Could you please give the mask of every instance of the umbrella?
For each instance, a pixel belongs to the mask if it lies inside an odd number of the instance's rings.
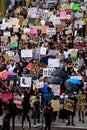
[[[78,86],[77,85],[70,82],[65,82],[64,84],[66,89],[72,91],[77,91],[78,90]]]
[[[66,76],[66,72],[61,69],[57,69],[50,74],[55,77],[59,77],[63,79],[65,79],[67,75]]]
[[[50,58],[54,58],[54,56],[52,55],[47,55],[45,56],[40,59],[40,63],[48,63],[48,59]]]
[[[63,80],[59,77],[52,77],[48,79],[48,83],[51,84],[61,84]]]
[[[76,84],[81,84],[81,81],[75,78],[70,78],[66,80],[66,82],[70,82]]]
[[[0,72],[0,78],[2,78],[6,79],[8,77],[8,73],[5,69],[4,71]]]
[[[8,75],[12,76],[11,75],[13,76],[17,74],[16,73],[9,71],[8,70]]]

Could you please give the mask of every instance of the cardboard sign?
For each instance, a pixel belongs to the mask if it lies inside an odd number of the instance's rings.
[[[10,60],[10,58],[8,54],[4,54],[3,57],[4,57],[6,62]]]
[[[6,55],[7,53],[10,58],[14,56],[14,52],[12,51],[6,51]]]
[[[6,102],[4,101],[7,99],[12,99],[13,98],[12,93],[3,93],[1,96],[2,101]]]
[[[74,112],[74,101],[73,101],[69,99],[64,99],[64,109],[65,109],[71,112]]]
[[[20,86],[23,87],[31,87],[31,83],[32,81],[31,77],[21,77],[20,80]]]
[[[42,55],[46,55],[46,52],[47,48],[43,47],[41,47],[40,50],[40,54]]]
[[[58,32],[62,32],[63,31],[63,27],[62,24],[58,24],[60,25],[56,25],[57,31]]]
[[[47,28],[47,34],[52,36],[53,35],[57,34],[56,33],[56,28]]]
[[[33,105],[36,99],[36,96],[30,96],[30,104],[32,108],[33,106]]]
[[[50,59],[49,57],[48,62],[48,66],[51,67],[59,67],[60,65],[60,60],[58,59]]]
[[[87,105],[86,104],[86,95],[84,94],[77,94],[76,96],[78,101],[78,105],[81,106]]]
[[[27,40],[27,35],[24,35],[23,33],[22,38],[23,40]]]
[[[19,25],[19,19],[15,18],[13,18],[12,21],[12,25],[17,26]]]
[[[43,82],[37,82],[33,84],[33,89],[37,88],[38,89],[43,87]]]
[[[47,32],[47,30],[48,26],[41,26],[41,30],[42,34],[46,34]]]
[[[53,100],[51,101],[51,105],[52,107],[54,112],[55,112],[60,110],[60,105],[59,100]]]
[[[56,68],[43,68],[43,77],[52,77],[51,74],[55,69]]]
[[[23,98],[19,96],[15,96],[14,99],[14,103],[16,104],[17,108],[23,109],[22,108],[22,104]]]
[[[53,84],[49,84],[49,87],[53,90],[51,91],[55,94],[53,95],[60,96],[61,92],[60,85]]]
[[[44,101],[50,101],[52,98],[54,94],[52,93],[54,92],[45,92],[47,93],[43,93],[43,97]]]
[[[21,57],[25,57],[24,58],[28,57],[32,57],[32,50],[21,50]]]

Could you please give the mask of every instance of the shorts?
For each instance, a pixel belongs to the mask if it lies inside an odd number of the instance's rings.
[[[85,110],[85,106],[78,106],[77,110],[78,108],[78,111],[84,111]]]

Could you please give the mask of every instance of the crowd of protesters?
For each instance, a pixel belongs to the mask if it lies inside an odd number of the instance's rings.
[[[85,120],[85,110],[87,109],[87,105],[81,106],[77,106],[78,101],[76,97],[76,94],[82,94],[82,93],[86,95],[86,104],[87,102],[87,38],[87,25],[86,21],[81,28],[79,24],[78,27],[74,27],[75,21],[78,19],[74,16],[77,12],[76,10],[68,11],[67,14],[70,14],[72,18],[69,20],[65,20],[62,27],[62,31],[58,32],[58,30],[55,35],[49,35],[46,33],[43,34],[41,30],[40,31],[39,26],[47,26],[50,28],[56,28],[55,24],[51,21],[49,20],[50,16],[48,15],[47,19],[40,18],[36,18],[36,21],[32,23],[27,23],[26,25],[22,25],[22,22],[30,18],[28,14],[28,8],[30,8],[38,6],[38,2],[34,1],[31,3],[27,0],[28,1],[24,2],[24,7],[22,7],[22,5],[21,1],[15,1],[17,2],[11,0],[8,5],[8,8],[7,8],[5,17],[1,19],[0,24],[0,73],[4,71],[12,72],[14,75],[10,77],[4,78],[3,75],[0,79],[0,96],[4,93],[12,93],[12,99],[8,99],[6,98],[3,102],[1,98],[0,99],[0,124],[2,130],[10,130],[10,119],[12,119],[12,126],[13,130],[15,129],[15,118],[22,119],[21,123],[22,125],[22,129],[24,129],[24,122],[26,117],[29,123],[29,124],[28,128],[31,129],[31,121],[33,118],[33,125],[37,125],[36,124],[44,121],[40,118],[43,117],[45,120],[45,130],[50,130],[52,122],[56,122],[55,121],[58,115],[57,114],[58,112],[53,109],[51,105],[51,100],[59,100],[61,105],[59,112],[59,116],[58,118],[62,119],[67,122],[66,126],[70,125],[70,123],[74,126],[75,126],[74,121],[74,117],[76,113],[76,110],[78,110],[78,120],[83,122],[84,124]],[[60,83],[60,88],[61,92],[60,95],[53,95],[50,100],[46,101],[45,101],[43,97],[43,93],[41,89],[35,88],[33,86],[34,81],[32,79],[31,87],[27,88],[23,87],[20,86],[20,77],[21,77],[28,74],[36,76],[38,81],[43,81],[47,88],[46,92],[52,92],[52,90],[49,86],[48,82],[49,78],[47,77],[43,77],[43,68],[49,67],[47,63],[41,63],[41,58],[45,55],[41,55],[37,53],[41,53],[40,52],[36,52],[37,49],[42,47],[47,49],[46,50],[46,55],[49,55],[49,50],[53,50],[56,52],[54,56],[55,59],[60,59],[60,61],[61,65],[57,68],[55,66],[56,72],[58,68],[63,70],[66,75],[63,79],[61,85]],[[66,89],[65,84],[64,84],[66,80],[70,78],[72,76],[80,76],[81,78],[81,82],[78,86],[78,89],[74,91],[68,90]],[[14,32],[14,27],[16,28],[16,26],[9,27],[6,27],[4,30],[2,29],[3,19],[5,19],[5,22],[10,20],[11,18],[15,18],[20,19],[18,31]],[[74,111],[72,112],[68,111],[63,108],[64,103],[64,99],[69,99],[73,101],[74,101]],[[32,49],[34,54],[34,56],[30,58],[25,58],[21,57],[21,49],[28,50]],[[43,8],[43,10],[47,10],[51,12],[56,16],[58,15],[59,17],[59,5],[55,4],[54,3],[53,7],[47,7],[47,9]],[[21,104],[23,108],[17,108],[16,103],[14,103],[14,95],[15,93],[21,97],[23,97],[23,100]],[[26,28],[32,28],[36,26],[38,26],[37,33],[32,35],[28,33],[28,32],[24,34],[23,29]],[[18,46],[12,47],[10,45],[11,41],[15,36],[18,43]],[[12,51],[15,53],[15,57],[13,56],[9,56],[9,61],[8,59],[7,61],[8,57],[5,57],[6,53],[6,51]],[[8,32],[10,31],[10,36],[8,36],[7,40],[2,40],[5,31]],[[31,106],[30,102],[30,98],[33,95],[37,97]],[[83,18],[87,18],[85,10],[83,11],[80,7],[80,10],[83,14]],[[75,42],[78,37],[82,37],[82,43],[78,42],[78,43]],[[71,49],[76,49],[75,54],[67,53]],[[73,32],[71,33],[66,34],[67,28]],[[32,65],[32,67],[28,68],[25,66],[29,66],[27,65]],[[21,37],[24,35],[26,38]],[[38,11],[39,9],[41,7],[38,7]],[[70,1],[67,2],[70,4]],[[41,110],[42,112],[42,117],[41,114]],[[81,2],[82,4],[85,2]],[[61,6],[61,1],[60,4]],[[27,3],[28,5],[25,4]]]

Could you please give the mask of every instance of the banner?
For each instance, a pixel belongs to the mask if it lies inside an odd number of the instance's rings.
[[[32,81],[31,77],[21,77],[20,80],[20,86],[23,87],[31,87],[31,83]]]
[[[53,35],[57,34],[56,33],[56,28],[47,28],[47,34],[52,36]]]
[[[73,101],[69,99],[64,99],[64,109],[65,109],[71,112],[74,112],[74,101]]]
[[[43,77],[52,77],[51,74],[55,69],[56,68],[43,68]]]
[[[60,85],[53,84],[49,84],[49,87],[53,90],[51,91],[55,94],[53,95],[60,96],[61,94],[61,92]]]
[[[16,104],[17,108],[23,109],[22,108],[22,104],[21,106],[23,99],[23,98],[19,96],[15,96],[14,99],[14,103]]]
[[[51,67],[59,67],[60,65],[60,60],[58,59],[50,59],[49,57],[48,62],[48,66]]]
[[[52,98],[54,94],[52,93],[54,92],[45,92],[47,93],[43,93],[43,98],[45,102],[48,101],[50,101]]]
[[[77,94],[76,96],[78,101],[78,105],[82,106],[86,105],[86,95],[84,94]]]
[[[46,55],[46,52],[47,48],[43,47],[41,47],[40,50],[40,54],[42,55]]]
[[[54,112],[55,112],[60,110],[60,105],[59,100],[53,100],[51,101],[51,105],[52,107]]]
[[[13,97],[12,93],[2,93],[1,96],[2,101],[6,102],[4,101],[7,99],[12,99]]]
[[[22,51],[21,49],[21,57],[25,58],[28,57],[32,57],[32,50],[27,50],[23,49]]]

